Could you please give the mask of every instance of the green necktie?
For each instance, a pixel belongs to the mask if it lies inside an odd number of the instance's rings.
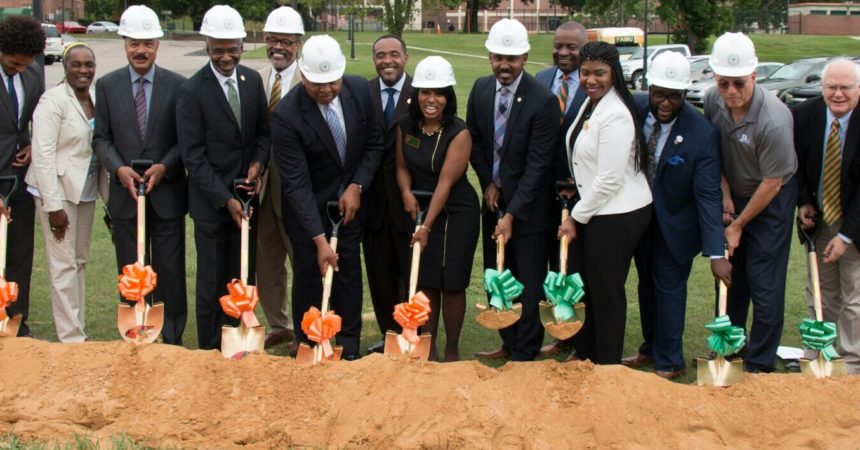
[[[240,129],[242,124],[241,107],[239,98],[238,93],[235,86],[235,82],[233,79],[229,79],[226,81],[227,85],[227,96],[228,102],[232,110]]]

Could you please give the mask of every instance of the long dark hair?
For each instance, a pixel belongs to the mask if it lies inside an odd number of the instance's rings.
[[[409,111],[409,115],[413,127],[412,132],[417,134],[420,130],[421,123],[423,116],[418,103],[418,97],[420,89],[426,89],[442,95],[446,98],[446,105],[443,111],[441,126],[444,127],[450,124],[456,115],[457,111],[457,100],[455,92],[452,86],[441,88],[413,88],[410,100]]]
[[[635,147],[635,169],[638,171],[647,169],[650,163],[642,132],[642,123],[639,112],[623,78],[618,51],[614,45],[600,41],[594,41],[584,45],[580,52],[580,64],[586,61],[597,61],[608,65],[611,70],[614,89],[620,97],[631,114],[634,124],[636,146]]]

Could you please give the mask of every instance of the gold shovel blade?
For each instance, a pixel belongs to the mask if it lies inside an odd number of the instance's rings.
[[[164,321],[164,307],[163,303],[156,303],[150,306],[144,302],[138,302],[133,306],[123,303],[119,303],[117,324],[119,332],[124,340],[129,343],[135,345],[140,345],[155,342],[162,330]]]
[[[9,317],[8,316],[0,322],[0,336],[11,337],[17,337],[20,326],[22,319],[22,314],[16,314],[16,315]]]
[[[733,385],[740,382],[743,377],[743,362],[741,359],[730,361],[721,356],[717,356],[715,359],[697,358],[697,384],[700,386],[710,386],[725,387]]]
[[[412,358],[427,360],[431,349],[431,335],[428,333],[420,334],[418,343],[412,344],[400,334],[393,331],[387,331],[385,341],[384,354],[390,356],[407,355]]]
[[[314,349],[317,347],[311,347],[305,343],[301,343],[298,348],[295,360],[298,365],[304,367],[311,367],[326,361],[331,362],[336,362],[341,360],[343,350],[341,345],[333,347],[333,354],[326,358],[324,354],[321,350],[318,352]]]
[[[813,376],[816,378],[821,378],[841,376],[846,374],[844,359],[840,358],[836,358],[828,361],[819,352],[819,356],[815,359],[800,359],[801,373],[807,376]]]
[[[221,348],[222,354],[226,359],[240,359],[250,353],[264,353],[265,330],[263,326],[246,327],[243,321],[238,327],[222,326]]]
[[[554,314],[554,305],[546,301],[539,302],[539,311],[542,323],[547,332],[556,339],[564,340],[573,336],[581,330],[585,321],[585,304],[581,303],[574,304],[574,316],[566,321],[557,321]]]
[[[480,312],[476,317],[477,322],[486,328],[493,330],[497,330],[509,327],[518,321],[522,314],[522,305],[519,303],[512,305],[512,309],[503,311],[480,304],[475,305]]]

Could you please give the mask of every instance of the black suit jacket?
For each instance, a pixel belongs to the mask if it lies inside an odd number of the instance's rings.
[[[813,204],[820,218],[822,215],[818,198],[818,189],[822,172],[822,165],[825,137],[829,130],[830,125],[827,121],[826,105],[822,97],[817,97],[797,105],[792,111],[794,118],[794,139],[799,167],[797,174],[799,185],[798,206]],[[860,105],[852,111],[843,146],[841,177],[841,203],[844,217],[840,232],[852,240],[860,250],[860,157],[857,152],[860,145]]]
[[[408,114],[409,106],[409,100],[412,94],[412,79],[409,75],[405,75],[406,79],[396,105],[394,118],[389,126],[385,128],[382,100],[379,77],[371,79],[368,84],[376,108],[379,113],[378,118],[379,125],[384,131],[384,155],[369,192],[367,210],[367,231],[379,230],[386,221],[396,230],[402,232],[411,232],[413,227],[410,216],[404,210],[401,193],[397,184],[396,175],[396,150],[397,124],[400,118]]]
[[[240,65],[236,67],[242,115],[242,125],[241,130],[221,87],[208,62],[202,69],[181,85],[177,101],[177,119],[179,144],[182,158],[188,172],[188,198],[190,215],[195,219],[211,221],[230,220],[225,206],[228,200],[233,197],[232,185],[233,179],[245,177],[251,164],[258,161],[264,169],[268,161],[270,146],[270,134],[268,116],[268,103],[258,71]]]
[[[43,76],[37,64],[31,64],[21,75],[21,79],[24,89],[24,102],[23,109],[19,122],[17,111],[12,111],[12,104],[5,86],[0,87],[0,175],[6,175],[17,174],[19,182],[19,190],[24,190],[23,181],[28,167],[14,168],[11,164],[19,150],[30,145],[30,124],[34,110],[44,90]]]
[[[150,192],[148,200],[161,218],[175,218],[185,215],[187,208],[185,171],[182,163],[178,142],[176,123],[176,101],[179,88],[187,78],[158,66],[155,69],[145,136],[141,138],[137,128],[137,117],[134,101],[129,67],[125,66],[101,77],[96,84],[96,124],[94,132],[94,149],[101,163],[111,175],[110,192],[108,206],[111,215],[118,218],[129,219],[136,216],[136,203],[121,184],[116,176],[116,170],[123,166],[130,166],[132,160],[143,159],[162,164],[167,168],[166,177]]]
[[[274,110],[271,118],[275,160],[282,179],[284,227],[291,239],[308,240],[325,232],[328,227],[323,225],[321,217],[325,217],[325,202],[339,199],[341,192],[353,182],[368,188],[372,183],[383,156],[383,135],[378,116],[377,108],[370,93],[366,79],[356,76],[344,75],[339,96],[345,122],[347,139],[346,162],[341,162],[334,139],[318,105],[307,93],[303,86],[292,89]]]
[[[499,172],[501,183],[501,194],[508,212],[515,217],[513,232],[519,234],[527,234],[544,230],[553,225],[550,218],[554,195],[552,186],[553,178],[551,168],[561,115],[556,97],[527,73],[523,72],[517,90],[513,95],[506,127]],[[492,182],[493,150],[496,80],[493,75],[476,79],[468,101],[467,120],[472,136],[472,148],[470,160],[483,190]]]

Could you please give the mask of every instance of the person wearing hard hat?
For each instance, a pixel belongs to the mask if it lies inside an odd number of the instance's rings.
[[[367,219],[363,243],[367,280],[377,322],[382,336],[389,330],[401,333],[401,327],[394,319],[392,313],[396,304],[406,299],[409,275],[409,254],[408,243],[415,224],[404,210],[396,179],[395,166],[397,123],[407,112],[412,94],[412,77],[405,73],[408,56],[406,45],[400,36],[392,35],[383,35],[374,42],[372,55],[377,76],[369,81],[370,90],[379,114],[380,123],[384,131],[384,158],[368,191]],[[384,341],[380,339],[367,349],[371,352],[383,353]]]
[[[140,5],[129,7],[121,17],[118,34],[123,37],[128,64],[100,78],[96,86],[96,125],[94,133],[94,149],[102,165],[111,177],[107,207],[112,219],[118,274],[125,265],[137,262],[137,184],[146,182],[147,205],[146,226],[151,247],[150,256],[155,273],[162,274],[153,295],[165,304],[163,343],[181,345],[187,317],[187,303],[185,273],[185,216],[187,209],[185,170],[182,163],[176,129],[176,98],[184,77],[155,64],[162,31],[158,17],[152,9]],[[140,174],[132,167],[132,160],[150,160],[154,163]]]
[[[816,252],[821,269],[819,273],[823,320],[837,325],[838,333],[837,352],[844,358],[847,373],[860,375],[860,272],[860,163],[860,67],[848,58],[837,58],[828,63],[822,71],[822,97],[811,99],[800,104],[792,110],[795,122],[795,144],[799,162],[799,216],[803,226],[813,233],[819,228],[815,241]],[[812,286],[808,286],[806,295],[810,316],[815,317]],[[815,359],[817,354],[807,349],[807,359]]]
[[[557,97],[524,70],[530,48],[527,31],[521,23],[512,19],[502,19],[492,26],[485,45],[489,53],[489,61],[493,74],[477,79],[468,98],[467,122],[472,133],[471,162],[480,182],[485,207],[482,219],[485,268],[496,268],[495,238],[504,235],[508,256],[505,261],[516,278],[525,285],[521,298],[523,315],[515,324],[499,331],[503,342],[501,348],[476,354],[481,357],[500,359],[509,357],[517,361],[533,360],[539,351],[543,340],[543,330],[538,315],[538,304],[543,296],[542,286],[547,270],[550,235],[555,227],[551,215],[554,194],[552,184],[554,178],[551,168],[561,121],[561,114]],[[497,220],[497,210],[504,214]]]
[[[733,325],[745,328],[751,299],[753,310],[753,319],[744,353],[744,369],[751,372],[771,372],[775,369],[776,354],[783,328],[786,278],[793,212],[797,198],[797,183],[794,179],[797,163],[793,141],[793,121],[788,108],[767,90],[756,85],[755,69],[758,61],[752,41],[741,33],[725,33],[715,41],[709,60],[717,85],[704,99],[704,114],[720,132],[723,184],[723,222],[727,225],[724,234],[733,269],[731,275],[732,285],[728,293],[728,314]]]
[[[259,72],[239,64],[243,49],[243,39],[246,35],[242,18],[236,10],[226,5],[215,5],[204,16],[200,32],[204,36],[209,62],[181,86],[177,101],[177,124],[180,150],[188,172],[188,188],[189,211],[195,225],[194,230],[197,253],[196,308],[199,349],[216,349],[220,347],[222,324],[237,325],[237,321],[223,313],[218,299],[227,293],[226,284],[240,275],[240,225],[245,216],[241,202],[233,195],[233,180],[244,177],[248,183],[256,183],[255,188],[248,187],[244,192],[252,196],[261,186],[260,177],[268,162],[270,147],[268,104]],[[253,213],[258,207],[256,198],[251,203],[250,226],[249,285],[254,285],[257,218]]]
[[[7,199],[0,199],[0,212],[12,220],[8,224],[8,239],[1,245],[6,245],[6,270],[5,281],[18,283],[18,299],[5,309],[9,318],[21,314],[17,335],[23,337],[34,337],[28,324],[30,289],[34,250],[35,206],[33,198],[24,185],[24,176],[31,161],[32,150],[30,128],[34,110],[45,88],[43,72],[38,64],[33,64],[36,56],[44,51],[45,45],[45,35],[38,21],[26,16],[11,16],[0,22],[0,71],[3,85],[0,89],[0,101],[4,106],[0,110],[0,176],[16,175],[19,187]],[[4,193],[8,192],[9,186],[0,186]]]
[[[700,112],[685,101],[686,92],[691,84],[689,60],[679,53],[666,52],[657,56],[649,66],[646,77],[649,83],[648,94],[636,94],[634,98],[643,118],[643,134],[651,162],[648,173],[653,199],[653,212],[649,228],[640,240],[635,259],[639,280],[638,292],[642,333],[644,340],[636,355],[622,359],[621,363],[631,368],[652,364],[654,373],[671,380],[684,374],[683,338],[688,280],[695,257],[700,253],[711,258],[711,272],[730,285],[731,265],[724,256],[722,216],[722,194],[720,186],[719,134]]]
[[[285,342],[294,341],[293,323],[289,318],[288,310],[289,306],[287,287],[288,283],[287,259],[292,260],[292,247],[282,224],[281,195],[281,181],[270,154],[269,166],[263,178],[263,186],[260,192],[260,207],[258,223],[257,260],[257,286],[261,305],[269,325],[269,330],[265,339],[265,348],[270,348]],[[281,6],[270,13],[263,28],[270,64],[259,71],[265,88],[270,113],[291,88],[301,82],[301,73],[298,69],[297,56],[300,50],[304,33],[303,21],[298,12],[287,6]]]
[[[301,317],[311,306],[320,307],[322,289],[321,276],[331,264],[336,271],[331,296],[331,309],[342,317],[342,327],[336,342],[343,347],[343,359],[354,360],[360,357],[361,314],[363,297],[360,246],[363,231],[361,194],[370,186],[383,155],[383,134],[366,79],[344,74],[346,61],[338,42],[328,35],[313,36],[303,45],[299,66],[303,76],[302,87],[293,89],[275,109],[271,118],[275,159],[282,181],[284,227],[294,248],[292,297],[294,328],[297,336],[302,342],[311,343],[301,328]],[[333,251],[325,236],[331,229],[326,206],[328,201],[337,201],[343,222],[339,229],[337,254]]]

